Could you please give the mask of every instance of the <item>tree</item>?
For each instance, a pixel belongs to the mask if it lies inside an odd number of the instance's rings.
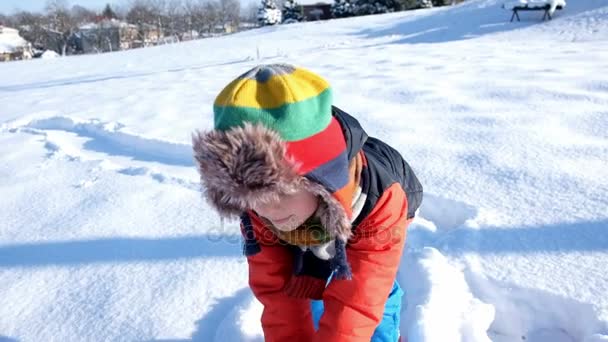
[[[131,3],[131,6],[127,13],[126,18],[128,22],[134,24],[138,26],[138,34],[139,38],[143,43],[145,40],[146,32],[149,28],[149,25],[154,25],[157,19],[157,16],[152,6],[148,1],[140,0],[136,0]]]
[[[157,27],[158,32],[158,36],[160,37],[164,36],[164,30],[168,25],[168,21],[166,17],[165,12],[167,2],[164,0],[147,0],[150,8],[153,14],[153,20],[151,24]]]
[[[151,25],[155,23],[156,18],[156,14],[150,3],[148,1],[140,0],[136,0],[132,2],[130,7],[126,15],[126,18],[128,22],[139,25],[147,24]]]
[[[164,12],[164,16],[166,23],[164,23],[165,30],[165,34],[169,36],[180,36],[180,34],[187,30],[185,23],[184,16],[184,12],[181,0],[171,0],[166,4]]]
[[[331,12],[333,17],[337,18],[341,18],[350,17],[355,15],[355,7],[351,0],[335,0],[331,7]]]
[[[429,8],[433,7],[434,0],[396,0],[400,3],[401,10],[408,10],[424,8]],[[445,1],[446,3],[450,2],[450,4],[452,0],[438,0],[441,1]]]
[[[114,5],[112,9],[114,12],[118,20],[125,20],[126,18],[127,13],[129,9],[129,7],[123,3],[123,5]]]
[[[402,10],[409,10],[416,9],[418,0],[398,0],[400,4]]]
[[[185,0],[184,4],[184,8],[185,24],[188,31],[197,31],[199,34],[203,32],[204,26],[202,16],[203,18],[203,13],[202,4],[198,3],[193,0]]]
[[[260,6],[258,10],[258,20],[259,24],[263,26],[279,24],[282,20],[281,19],[282,14],[280,9],[277,6],[274,0],[262,0]]]
[[[259,7],[256,3],[252,2],[245,7],[245,8],[241,15],[241,18],[243,22],[252,23],[257,23],[257,19],[258,7]]]
[[[19,34],[25,39],[30,42],[36,47],[46,47],[48,42],[47,41],[48,36],[44,27],[47,21],[46,18],[41,15],[25,11],[21,11],[14,14],[11,18],[10,25],[19,30]]]
[[[283,6],[283,10],[282,15],[283,19],[283,23],[298,22],[302,21],[303,17],[301,11],[301,6],[294,0],[286,0]]]
[[[0,13],[0,26],[9,26],[10,24],[10,17],[7,16],[2,13]]]
[[[82,6],[78,5],[74,5],[71,9],[70,13],[75,23],[80,24],[94,21],[96,17],[96,13]]]
[[[356,15],[365,15],[387,13],[392,12],[400,10],[400,4],[395,0],[356,0],[354,11]]]
[[[220,24],[225,28],[230,27],[234,30],[238,29],[240,21],[240,1],[236,0],[219,0],[219,18]]]
[[[102,13],[102,17],[106,18],[107,19],[117,19],[118,17],[114,11],[112,9],[109,3],[107,3]]]
[[[453,3],[453,0],[431,0],[433,7],[445,6],[450,5]]]
[[[202,6],[202,24],[206,33],[212,33],[216,25],[220,24],[220,11],[218,3],[213,1],[206,1]]]
[[[76,26],[70,13],[66,0],[48,0],[46,6],[46,10],[49,24],[48,29],[50,48],[51,48],[62,55],[66,55],[70,37],[75,30]]]

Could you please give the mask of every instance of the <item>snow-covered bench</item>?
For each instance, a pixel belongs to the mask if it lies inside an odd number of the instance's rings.
[[[516,16],[518,22],[520,19],[518,12],[521,11],[544,11],[544,14],[542,20],[551,20],[553,15],[556,10],[562,10],[566,5],[566,0],[518,0],[520,1],[511,2],[503,4],[503,8],[513,11],[510,21],[512,22]]]

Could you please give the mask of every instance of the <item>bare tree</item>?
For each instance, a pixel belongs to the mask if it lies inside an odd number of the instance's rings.
[[[155,14],[149,1],[139,0],[132,1],[126,16],[127,21],[131,23],[139,25],[146,24],[153,24],[155,19]]]
[[[134,0],[131,4],[126,16],[127,21],[138,26],[138,32],[139,38],[143,43],[145,40],[146,30],[149,25],[153,25],[156,17],[153,9],[148,1],[140,0]]]
[[[220,23],[225,29],[230,26],[235,30],[237,30],[240,22],[240,2],[237,0],[219,0],[219,19]]]
[[[78,5],[74,5],[71,9],[70,13],[75,24],[80,24],[93,21],[94,21],[96,17],[97,16],[95,12],[82,6]]]
[[[166,35],[175,36],[180,36],[186,29],[184,22],[184,10],[182,6],[182,0],[171,0],[167,2],[165,9],[165,17],[167,21],[165,24],[166,30]]]
[[[156,16],[156,24],[163,36],[175,36],[179,33],[177,26],[179,25],[180,15],[182,11],[181,0],[151,0],[151,7]]]
[[[46,9],[47,15],[49,22],[48,31],[51,41],[57,41],[54,50],[62,55],[66,55],[70,37],[75,30],[76,26],[68,8],[68,4],[66,0],[47,0]]]
[[[189,29],[195,30],[201,34],[213,32],[217,25],[225,26],[231,26],[235,29],[239,25],[241,16],[240,12],[241,10],[239,0],[185,0],[183,5],[184,11],[184,17],[188,24]]]
[[[145,42],[146,35],[151,34],[151,30],[155,30],[159,38],[162,37],[162,29],[163,21],[162,17],[163,7],[165,3],[164,0],[133,0],[127,14],[127,21],[138,26],[139,30],[139,36],[142,42]]]
[[[220,11],[218,3],[214,1],[206,0],[202,0],[202,22],[204,29],[205,33],[212,33],[216,25],[220,24]]]
[[[113,9],[117,17],[117,19],[121,20],[125,20],[126,17],[129,9],[129,7],[125,5],[114,5]]]
[[[158,36],[160,37],[164,36],[164,33],[167,22],[168,21],[164,15],[166,6],[166,0],[147,0],[154,17],[153,21],[151,24],[157,27],[158,31]]]
[[[199,4],[192,0],[184,0],[183,4],[184,16],[184,23],[186,30],[190,32],[196,29],[196,25],[197,17],[199,13]]]
[[[0,26],[6,26],[10,25],[10,17],[1,13],[0,14]]]
[[[54,20],[58,22],[65,23],[67,22],[67,18],[69,17],[69,13],[68,4],[67,0],[47,0],[46,4],[45,9],[48,15]]]
[[[11,18],[11,25],[19,30],[19,34],[38,48],[45,48],[49,46],[49,36],[46,27],[48,24],[48,19],[40,14],[25,11],[21,11],[14,14]]]
[[[205,2],[202,0],[186,0],[184,7],[186,12],[186,16],[189,23],[190,29],[195,31],[201,34],[208,31],[207,21],[210,13],[205,13]]]
[[[257,20],[257,16],[259,5],[257,2],[252,2],[247,5],[247,7],[242,11],[241,16],[241,21],[249,23],[257,23],[258,19]]]

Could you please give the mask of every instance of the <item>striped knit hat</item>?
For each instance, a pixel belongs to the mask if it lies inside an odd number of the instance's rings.
[[[317,214],[326,230],[342,247],[351,235],[351,209],[352,193],[346,190],[349,179],[346,145],[341,126],[332,115],[332,89],[326,80],[308,70],[288,65],[275,64],[258,66],[243,74],[227,85],[216,98],[214,105],[214,130],[209,132],[196,132],[193,138],[193,145],[205,196],[222,215],[227,217],[239,215],[245,210],[252,208],[257,201],[270,201],[282,194],[304,188],[318,195],[322,200]]]

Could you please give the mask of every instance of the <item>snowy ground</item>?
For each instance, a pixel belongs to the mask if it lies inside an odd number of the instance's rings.
[[[510,13],[493,0],[473,0],[455,7],[260,29],[230,36],[161,47],[108,54],[0,64],[0,341],[261,341],[260,307],[247,287],[247,273],[236,222],[221,224],[200,197],[190,146],[191,131],[212,126],[211,104],[218,91],[236,76],[258,63],[287,62],[307,67],[325,76],[335,88],[337,105],[357,116],[370,134],[390,142],[404,154],[425,186],[426,196],[419,216],[410,229],[399,278],[407,293],[401,328],[411,341],[586,342],[608,341],[608,4],[603,0],[573,0],[549,22],[541,22],[539,12],[521,13],[522,23],[509,23]]]

